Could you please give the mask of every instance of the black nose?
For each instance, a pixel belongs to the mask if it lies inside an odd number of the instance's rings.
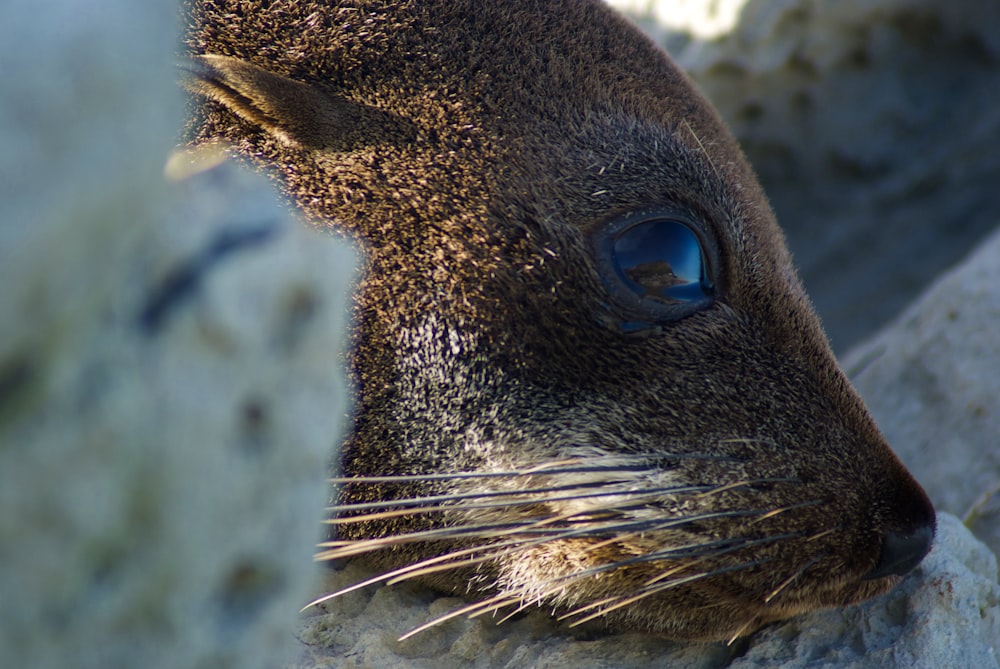
[[[914,568],[930,550],[934,535],[934,524],[920,526],[915,530],[908,532],[888,532],[884,538],[878,563],[863,579],[872,580],[892,575],[904,575]]]

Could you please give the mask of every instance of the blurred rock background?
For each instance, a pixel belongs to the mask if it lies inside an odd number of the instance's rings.
[[[276,667],[294,646],[295,613],[316,586],[318,570],[311,560],[328,491],[327,465],[349,414],[349,393],[339,356],[346,333],[355,257],[351,244],[304,228],[278,203],[265,178],[229,164],[199,171],[184,157],[175,162],[193,174],[169,183],[163,171],[183,123],[182,94],[176,82],[177,5],[171,0],[51,0],[42,10],[27,0],[0,2],[0,139],[0,451],[0,667],[26,669],[260,669]]]

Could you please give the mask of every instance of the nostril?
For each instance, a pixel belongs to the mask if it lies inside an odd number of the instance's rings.
[[[872,580],[893,575],[903,576],[916,566],[930,550],[934,535],[934,524],[923,525],[912,531],[906,533],[891,531],[884,537],[878,562],[872,570],[864,576],[862,580]]]

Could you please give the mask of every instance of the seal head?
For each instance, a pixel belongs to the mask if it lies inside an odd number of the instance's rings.
[[[593,618],[686,639],[730,639],[796,613],[855,602],[888,590],[928,552],[934,532],[934,512],[925,494],[891,451],[837,364],[796,274],[770,207],[743,155],[714,110],[663,52],[621,17],[597,2],[427,0],[390,2],[266,2],[262,0],[194,0],[187,10],[193,143],[224,142],[257,164],[273,169],[290,197],[316,225],[350,232],[362,242],[368,262],[356,296],[355,344],[350,362],[358,389],[353,432],[343,447],[329,558],[365,554],[391,578],[419,578],[439,588],[476,597],[465,611],[513,610],[539,603],[576,621]]]

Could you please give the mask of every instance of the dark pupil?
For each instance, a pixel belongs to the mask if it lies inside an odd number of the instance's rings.
[[[650,298],[667,303],[702,301],[710,296],[700,242],[687,226],[677,221],[660,220],[640,223],[622,232],[614,241],[613,255],[617,272],[627,285],[641,297]]]

